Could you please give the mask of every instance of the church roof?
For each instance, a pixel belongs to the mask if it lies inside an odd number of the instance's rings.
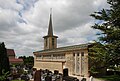
[[[23,63],[23,59],[11,58],[9,58],[9,62],[12,63]]]
[[[34,52],[32,53],[39,53],[37,52],[42,53],[55,52],[62,52],[67,51],[80,49],[84,49],[88,48],[88,46],[92,44],[88,43],[86,44],[74,45],[71,46],[61,47],[53,49],[48,49]]]

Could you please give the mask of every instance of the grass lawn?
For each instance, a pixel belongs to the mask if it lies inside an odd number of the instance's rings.
[[[109,76],[104,76],[100,78],[97,79],[101,79],[107,81],[120,81],[120,76],[116,75],[113,75]]]
[[[23,80],[11,80],[14,81],[25,81]]]

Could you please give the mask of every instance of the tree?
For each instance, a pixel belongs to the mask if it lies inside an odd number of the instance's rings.
[[[32,56],[27,57],[25,56],[20,56],[19,58],[23,59],[24,63],[24,65],[31,67],[33,67],[34,63],[34,57]]]
[[[94,42],[96,43],[92,44],[92,48],[89,48],[89,55],[90,53],[89,57],[90,65],[91,69],[90,67],[91,73],[93,73],[95,75],[100,74],[98,75],[102,75],[106,74],[106,70],[109,66],[111,62],[111,60],[112,60],[108,50],[106,46],[105,45],[100,43],[101,42]]]
[[[10,72],[9,60],[7,55],[7,51],[5,47],[4,43],[0,43],[0,75],[4,75],[2,74],[5,73]],[[3,73],[3,71],[4,71],[4,72]]]
[[[93,28],[101,31],[102,32],[98,34],[99,36],[99,42],[98,40],[95,47],[99,49],[92,49],[92,53],[93,52],[97,55],[99,56],[96,56],[100,58],[98,59],[103,59],[104,57],[104,60],[99,60],[99,63],[103,62],[102,63],[103,67],[109,68],[110,67],[114,67],[116,64],[117,66],[120,65],[120,0],[107,0],[107,2],[110,6],[110,8],[108,9],[102,9],[101,11],[95,12],[93,12],[95,13],[90,15],[95,18],[95,19],[99,21],[97,24],[96,22],[94,26],[91,27]],[[107,62],[107,67],[106,65]],[[107,55],[107,59],[106,57]],[[103,50],[100,50],[101,49]],[[101,55],[103,56],[100,56]]]

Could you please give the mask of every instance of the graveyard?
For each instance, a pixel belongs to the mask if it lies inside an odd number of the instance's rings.
[[[54,70],[54,72],[53,72],[48,69],[43,69],[45,70],[41,69],[37,70],[36,68],[32,68],[30,69],[26,67],[27,68],[25,68],[18,66],[16,67],[12,67],[11,70],[11,75],[8,76],[6,81],[114,81],[114,80],[118,81],[120,80],[119,76],[113,75],[112,73],[112,77],[110,73],[106,76],[104,76],[100,78],[93,78],[92,76],[88,77],[79,77],[79,78],[74,76],[74,77],[70,75],[69,76],[69,72],[68,68],[63,69],[63,73],[60,73],[59,70]]]
[[[120,0],[0,0],[0,81],[120,81]]]
[[[68,69],[66,68],[67,69],[63,69],[63,74],[59,73],[59,71],[58,70],[54,70],[54,72],[52,72],[46,69],[47,70],[41,70],[41,69],[36,71],[34,75],[34,81],[80,81],[75,77],[69,76],[68,73]]]
[[[68,73],[68,69],[67,68],[63,69],[63,75],[61,72],[60,74],[58,70],[54,70],[54,72],[51,71],[47,69],[43,70],[42,69],[38,70],[37,71],[34,67],[33,69],[30,73],[30,71],[29,69],[27,73],[27,71],[23,71],[25,72],[20,74],[20,73],[17,72],[20,70],[16,70],[19,68],[14,68],[16,67],[12,68],[12,72],[10,76],[8,76],[7,81],[80,81],[76,78],[78,77],[69,76]],[[83,81],[87,81],[85,80],[80,80]]]

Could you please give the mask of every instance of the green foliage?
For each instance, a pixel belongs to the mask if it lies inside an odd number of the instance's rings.
[[[14,81],[26,81],[24,80],[11,80]]]
[[[19,58],[23,59],[24,63],[24,65],[27,65],[31,67],[34,65],[34,57],[32,56],[27,57],[25,56],[20,56]]]
[[[111,56],[109,55],[109,51],[106,50],[108,50],[106,46],[98,42],[94,43],[92,48],[89,49],[89,55],[90,53],[89,58],[91,66],[90,64],[91,68],[90,67],[91,72],[97,74],[95,73],[105,74],[106,70],[106,68],[109,68],[109,64],[111,60]]]
[[[92,70],[94,66],[94,70],[101,67],[105,68],[114,67],[116,65],[120,65],[120,0],[107,0],[107,2],[110,6],[110,8],[108,9],[103,9],[100,11],[96,12],[93,14],[90,15],[95,18],[95,19],[99,21],[100,22],[95,23],[95,25],[91,27],[93,28],[101,31],[101,33],[99,35],[99,40],[91,50],[93,54],[89,53],[92,55],[91,60],[96,63],[95,64],[94,63],[92,68],[91,66]]]
[[[9,72],[7,72],[5,73],[3,69],[2,71],[2,75],[0,77],[0,81],[6,81],[7,77],[10,75]]]
[[[24,72],[24,70],[23,69],[19,69],[17,72],[19,73],[17,74],[23,74]]]
[[[0,75],[4,75],[2,73],[3,68],[5,73],[7,72],[10,72],[9,60],[7,55],[7,51],[5,47],[4,43],[0,43]]]
[[[120,76],[116,75],[113,75],[109,76],[105,76],[99,79],[102,79],[106,81],[120,81]]]

